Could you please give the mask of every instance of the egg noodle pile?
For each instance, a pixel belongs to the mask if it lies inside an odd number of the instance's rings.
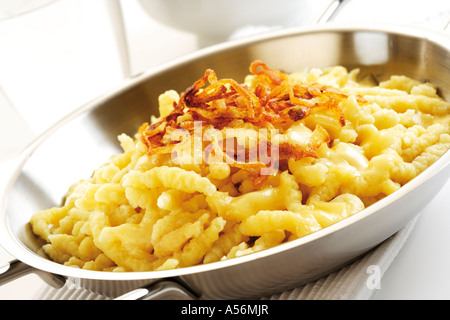
[[[243,83],[230,79],[219,79],[213,70],[207,70],[203,76],[181,94],[170,89],[159,97],[159,117],[154,117],[142,125],[134,137],[122,134],[118,137],[124,152],[113,156],[87,179],[81,180],[70,187],[62,205],[37,212],[30,221],[34,233],[46,242],[42,249],[53,261],[70,266],[99,271],[145,271],[173,269],[225,260],[263,250],[311,234],[358,212],[397,190],[432,164],[450,148],[450,104],[439,97],[435,86],[399,75],[377,84],[369,78],[357,82],[358,70],[348,71],[341,66],[290,73],[273,70],[261,61],[254,61]]]

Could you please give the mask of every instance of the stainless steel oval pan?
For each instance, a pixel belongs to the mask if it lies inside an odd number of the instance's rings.
[[[435,32],[408,27],[379,25],[331,25],[285,30],[249,39],[226,43],[205,49],[138,76],[113,92],[86,105],[64,119],[38,139],[27,149],[2,198],[0,222],[1,245],[22,263],[49,274],[57,275],[95,292],[115,297],[135,288],[163,279],[179,280],[196,292],[201,298],[216,299],[257,297],[285,290],[320,277],[350,262],[391,236],[409,221],[428,203],[447,180],[450,173],[450,152],[446,154],[428,169],[398,191],[354,216],[305,237],[265,251],[227,261],[169,271],[125,273],[100,272],[81,270],[57,264],[40,255],[39,244],[29,231],[28,222],[32,214],[39,210],[60,204],[64,193],[73,182],[88,176],[113,153],[121,152],[116,137],[121,133],[134,134],[142,122],[146,121],[157,112],[157,96],[167,89],[183,90],[202,75],[206,68],[213,68],[220,78],[231,77],[242,82],[251,62],[256,59],[264,60],[270,67],[288,72],[302,70],[307,67],[320,67],[343,65],[350,69],[357,67],[361,69],[361,77],[370,74],[381,80],[393,74],[402,74],[421,80],[429,80],[439,87],[444,98],[450,99],[450,41],[448,36]]]

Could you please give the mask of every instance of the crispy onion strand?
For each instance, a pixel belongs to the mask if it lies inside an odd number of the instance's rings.
[[[312,110],[319,111],[323,110],[331,113],[340,126],[345,126],[345,119],[339,103],[348,96],[335,88],[314,83],[292,83],[285,73],[271,69],[261,61],[257,60],[252,62],[249,69],[255,78],[255,85],[253,90],[244,84],[240,84],[232,79],[218,79],[214,71],[210,69],[206,70],[204,76],[196,81],[180,95],[179,101],[174,104],[173,112],[152,124],[144,123],[139,130],[142,140],[148,148],[148,155],[172,153],[173,147],[181,141],[172,141],[166,138],[176,129],[185,129],[192,135],[194,131],[195,121],[200,121],[204,129],[211,128],[222,130],[247,123],[259,128],[274,129],[282,129],[287,128],[295,122],[310,116]],[[262,141],[267,144],[269,151],[276,147],[278,152],[278,161],[286,160],[291,158],[298,159],[308,156],[316,157],[319,146],[330,141],[328,134],[323,128],[317,126],[310,138],[309,143],[305,146],[287,142],[280,143],[276,145],[265,137]],[[235,161],[236,155],[228,154],[223,150],[224,158],[231,159],[232,165],[251,172],[255,174],[255,181],[264,180],[255,173],[263,165],[259,163],[248,163]]]

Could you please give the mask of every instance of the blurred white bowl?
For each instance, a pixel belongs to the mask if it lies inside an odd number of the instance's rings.
[[[202,41],[212,43],[225,40],[241,27],[251,27],[258,30],[291,26],[314,21],[314,13],[320,12],[330,0],[214,0],[139,0],[140,4],[150,17],[159,22],[173,28],[180,30],[197,34]]]

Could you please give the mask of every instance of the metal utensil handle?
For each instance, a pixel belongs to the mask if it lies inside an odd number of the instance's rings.
[[[153,283],[147,287],[140,288],[133,290],[114,299],[115,300],[168,300],[166,299],[175,300],[197,300],[197,295],[185,286],[176,280],[165,279],[160,281]]]
[[[338,11],[342,9],[342,7],[350,0],[333,0],[325,10],[316,22],[316,24],[325,24],[323,23],[329,22],[337,15]]]
[[[63,287],[66,281],[64,277],[56,275],[43,271],[34,268],[18,260],[14,260],[0,266],[0,286],[25,276],[33,273],[37,275],[44,281],[49,285],[57,289]]]
[[[325,10],[316,22],[316,24],[323,24],[327,22],[331,22],[338,14],[341,9],[349,2],[352,0],[333,0]],[[450,30],[450,17],[449,15],[448,19],[442,27],[442,31],[446,31]]]

